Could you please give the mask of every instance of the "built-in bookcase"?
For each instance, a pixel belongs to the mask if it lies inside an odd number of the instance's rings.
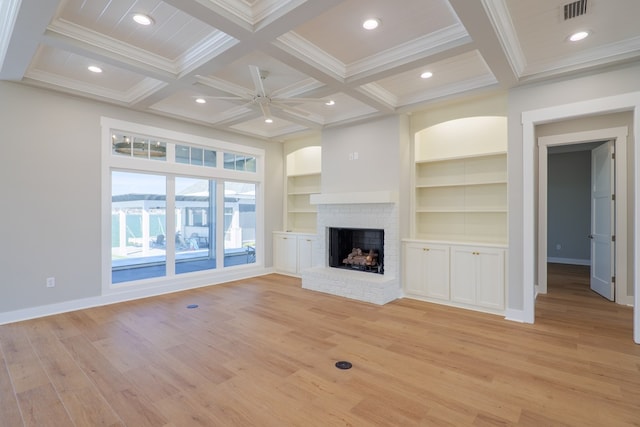
[[[494,244],[507,244],[507,173],[506,126],[497,118],[479,118],[462,126],[450,126],[446,129],[436,127],[425,131],[416,139],[415,156],[415,191],[414,204],[415,212],[414,235],[415,239],[467,243]],[[474,127],[478,128],[477,133],[469,131]]]
[[[315,233],[317,220],[317,206],[310,204],[310,195],[320,193],[321,187],[321,156],[320,147],[313,146],[303,148],[292,153],[287,156],[286,198],[286,231],[309,233]]]

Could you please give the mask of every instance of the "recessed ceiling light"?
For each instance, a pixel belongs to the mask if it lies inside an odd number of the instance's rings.
[[[196,97],[195,102],[201,104],[205,104],[207,102],[206,99],[202,98],[197,98]]]
[[[266,118],[264,121],[266,122],[264,123],[271,124],[273,123],[273,119],[269,118]]]
[[[93,65],[92,65],[88,67],[88,70],[94,73],[101,73],[103,71],[100,67]]]
[[[589,32],[585,31],[580,31],[571,35],[569,38],[570,41],[575,42],[582,40],[588,37],[589,36]]]
[[[153,19],[147,15],[141,14],[136,14],[132,17],[134,21],[141,25],[146,26],[153,24]]]
[[[432,77],[433,75],[433,73],[429,71],[425,71],[427,72],[424,72],[419,76],[423,79],[427,79]]]
[[[325,102],[325,105],[330,106],[331,106],[335,105],[335,101],[333,100],[327,100],[329,101]]]
[[[371,18],[373,19],[368,19],[364,21],[362,25],[364,29],[368,30],[372,30],[377,28],[380,24],[381,22],[380,20],[376,18]]]

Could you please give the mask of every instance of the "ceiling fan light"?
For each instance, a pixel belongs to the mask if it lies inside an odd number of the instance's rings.
[[[133,16],[133,20],[137,23],[144,26],[148,26],[154,23],[153,19],[147,15],[138,13]]]
[[[425,71],[427,72],[424,72],[419,76],[423,79],[427,79],[432,77],[433,75],[433,73],[429,71]]]
[[[571,35],[569,38],[570,41],[575,42],[582,40],[586,38],[590,35],[588,31],[580,31]]]
[[[330,106],[331,106],[335,105],[335,101],[333,100],[329,100],[325,102],[325,105]]]
[[[375,18],[371,18],[364,21],[362,25],[364,29],[368,30],[372,30],[377,29],[381,22],[379,19]]]
[[[196,98],[195,101],[196,103],[201,104],[205,104],[207,102],[206,99],[202,98]]]
[[[264,122],[268,124],[272,124],[273,123],[273,119],[271,118],[265,118]]]
[[[94,65],[92,65],[88,67],[88,70],[94,73],[102,73],[103,70],[99,67]]]

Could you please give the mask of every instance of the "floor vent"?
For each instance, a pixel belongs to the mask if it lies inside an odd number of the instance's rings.
[[[564,19],[565,21],[585,14],[587,10],[587,0],[579,0],[574,2],[564,5]]]

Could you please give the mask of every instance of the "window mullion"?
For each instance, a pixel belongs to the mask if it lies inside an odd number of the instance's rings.
[[[175,240],[176,226],[175,209],[176,205],[175,200],[175,176],[168,174],[166,182],[166,240],[166,275],[170,277],[175,275],[176,244]]]

